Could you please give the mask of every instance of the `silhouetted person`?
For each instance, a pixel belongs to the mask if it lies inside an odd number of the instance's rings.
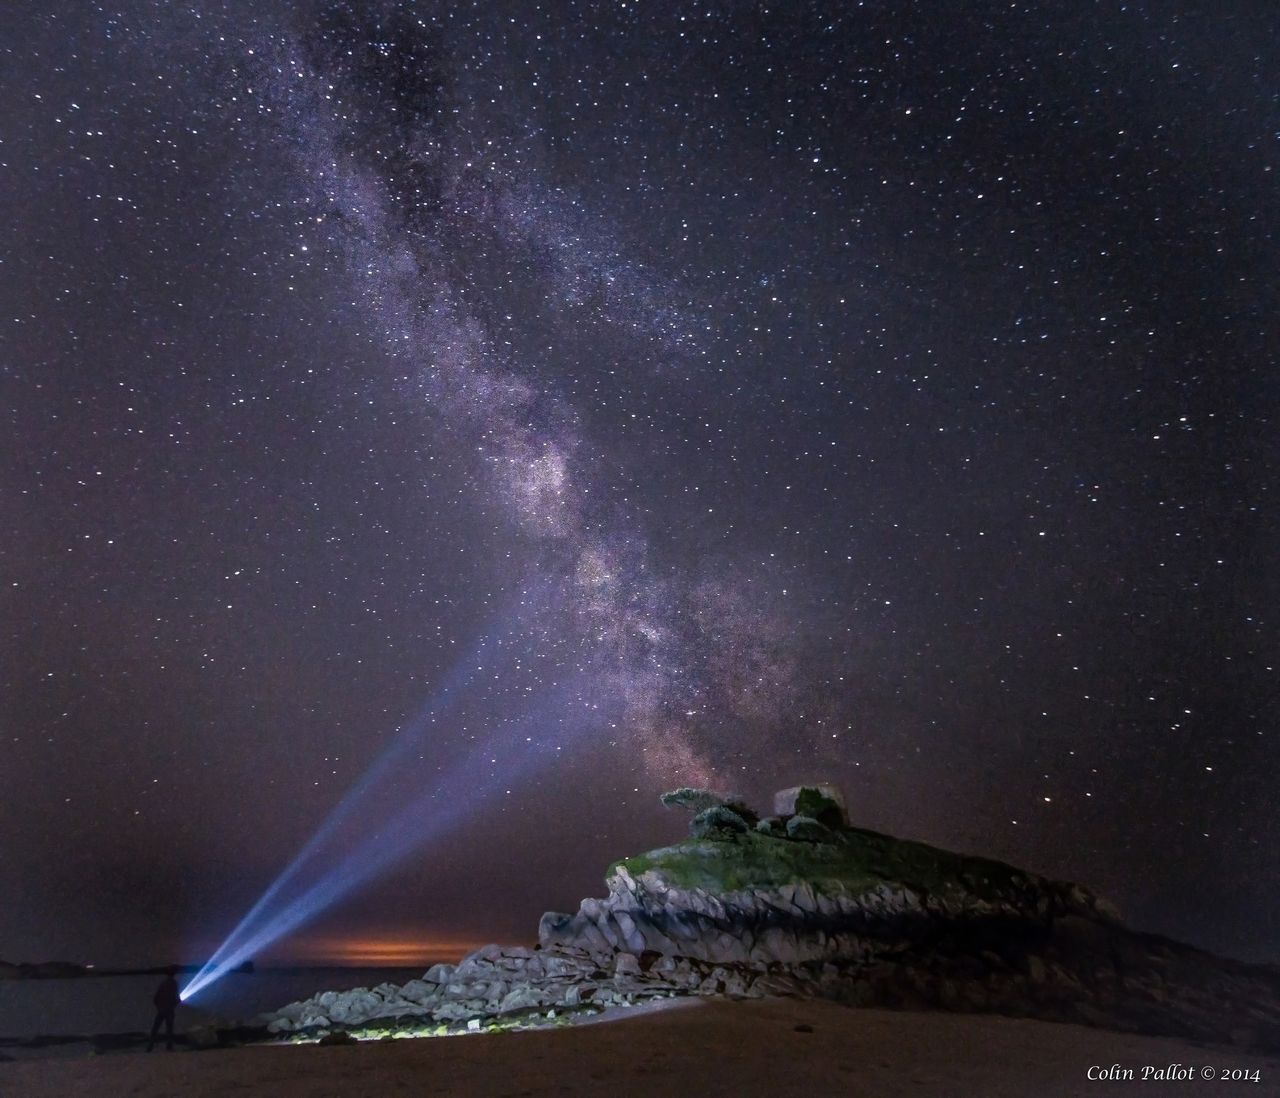
[[[165,980],[158,987],[153,997],[153,1001],[157,1011],[147,1048],[148,1053],[152,1050],[163,1022],[166,1030],[166,1049],[173,1050],[175,1011],[181,999],[176,979],[177,966],[169,966]]]

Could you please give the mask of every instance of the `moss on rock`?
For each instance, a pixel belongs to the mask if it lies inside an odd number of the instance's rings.
[[[787,820],[785,827],[786,836],[791,839],[804,842],[818,842],[829,843],[838,841],[836,833],[829,827],[812,816],[807,814],[798,814]]]
[[[843,808],[835,799],[814,787],[804,787],[797,794],[795,808],[796,815],[810,818],[829,828],[839,828],[845,825],[845,817]]]
[[[691,835],[696,839],[710,839],[731,836],[749,831],[749,825],[743,817],[733,810],[723,805],[716,805],[702,811],[692,821],[690,827]]]
[[[712,791],[687,787],[683,787],[661,794],[660,801],[664,806],[684,808],[696,814],[726,803],[726,798]]]
[[[683,787],[661,794],[660,799],[662,804],[667,807],[679,807],[693,812],[697,815],[702,815],[717,807],[724,807],[742,819],[748,827],[754,825],[759,817],[740,797],[720,794],[710,790]]]
[[[808,882],[817,892],[858,894],[884,885],[956,899],[967,896],[988,900],[1032,902],[1051,882],[998,861],[959,854],[921,843],[898,839],[864,829],[850,828],[832,833],[833,842],[798,842],[751,830],[712,839],[690,839],[659,849],[622,859],[609,868],[611,875],[620,864],[634,877],[654,869],[672,886],[718,893],[770,888]]]

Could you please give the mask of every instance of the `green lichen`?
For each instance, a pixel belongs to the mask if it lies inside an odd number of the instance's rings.
[[[786,837],[793,840],[807,842],[830,843],[838,841],[837,836],[830,827],[811,816],[798,814],[791,817],[786,821],[785,832]]]
[[[660,801],[666,807],[676,807],[683,808],[696,814],[726,803],[726,797],[712,791],[685,787],[660,794]]]
[[[740,815],[724,805],[716,805],[703,810],[694,817],[690,825],[690,833],[696,839],[710,839],[742,833],[748,830],[749,825]]]
[[[817,892],[858,894],[882,885],[950,897],[968,895],[983,899],[1031,899],[1047,882],[998,861],[964,855],[862,829],[848,828],[835,833],[835,843],[796,842],[754,831],[714,840],[691,839],[615,862],[610,873],[620,864],[633,876],[655,869],[673,886],[719,893],[808,882]]]
[[[712,791],[687,787],[683,787],[661,794],[660,801],[666,807],[676,807],[683,808],[696,814],[702,814],[718,807],[723,807],[740,816],[749,826],[753,826],[759,817],[740,797],[720,794]]]
[[[810,817],[829,827],[841,827],[844,822],[844,814],[840,806],[835,800],[813,787],[803,787],[797,795],[795,805],[795,815]]]

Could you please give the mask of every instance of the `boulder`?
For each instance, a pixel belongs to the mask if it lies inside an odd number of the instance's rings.
[[[385,1001],[382,996],[365,989],[355,989],[352,991],[340,994],[328,1005],[327,1014],[332,1022],[351,1024],[362,1022],[385,1013]]]
[[[294,1002],[281,1009],[275,1016],[283,1018],[293,1023],[298,1023],[308,1010],[308,1004],[301,1002]]]
[[[625,911],[614,911],[613,917],[621,939],[620,945],[638,956],[646,949],[647,943],[644,935],[638,927],[634,918]]]
[[[794,815],[787,820],[786,831],[787,837],[793,840],[799,841],[821,843],[829,843],[835,841],[836,837],[835,833],[828,827],[814,818],[806,815]]]
[[[684,787],[661,794],[660,801],[664,806],[683,808],[696,814],[704,811],[710,808],[726,804],[729,798],[708,790]]]
[[[491,973],[501,958],[501,947],[494,945],[486,945],[465,956],[459,963],[453,973],[453,979],[472,979]]]
[[[526,985],[522,985],[513,989],[503,998],[499,1007],[499,1013],[506,1013],[534,1009],[545,1005],[546,999],[543,993],[536,989]]]
[[[695,838],[723,838],[747,832],[749,828],[747,821],[735,811],[723,805],[716,805],[700,812],[694,818],[690,826],[691,835]]]
[[[438,996],[439,990],[438,984],[421,979],[411,980],[401,987],[399,993],[402,998],[412,1003],[425,1004],[432,1001]]]
[[[566,913],[547,911],[540,918],[538,928],[538,941],[543,950],[552,948],[555,944],[565,940],[570,935],[575,916]]]
[[[549,950],[544,953],[543,965],[546,976],[555,979],[573,978],[582,975],[591,968],[586,956],[559,950],[553,951]],[[567,921],[570,916],[561,916]]]
[[[614,974],[618,977],[638,977],[642,975],[642,971],[639,958],[631,953],[619,953],[616,958],[614,966]]]
[[[485,1013],[484,1003],[475,1001],[451,1001],[442,1004],[432,1012],[435,1020],[448,1022],[465,1021],[478,1017]]]
[[[832,828],[840,828],[848,826],[845,798],[837,786],[826,783],[817,783],[785,789],[775,793],[773,807],[776,816],[807,815]]]

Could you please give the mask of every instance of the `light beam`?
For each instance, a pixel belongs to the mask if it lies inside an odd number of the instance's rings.
[[[496,666],[498,657],[506,654],[510,646],[493,639],[498,629],[490,628],[465,658],[456,661],[432,696],[411,721],[403,725],[390,745],[381,753],[331,811],[310,838],[230,932],[181,993],[184,1000],[229,971],[268,942],[275,940],[294,926],[287,915],[306,901],[318,904],[324,896],[325,878],[309,887],[300,897],[289,898],[285,892],[334,840],[340,829],[368,799],[369,795],[420,743],[429,726],[455,706],[479,674]],[[547,590],[541,584],[532,597],[522,597],[516,619],[517,626],[535,606],[542,606]],[[372,851],[365,864],[382,866],[381,857]],[[357,876],[354,867],[349,874],[356,884],[372,874]],[[316,907],[317,912],[332,902],[336,895]],[[357,857],[350,853],[341,865],[347,865]],[[272,909],[279,907],[283,910],[271,916]],[[396,819],[403,823],[405,812]],[[508,637],[516,629],[507,629]]]

